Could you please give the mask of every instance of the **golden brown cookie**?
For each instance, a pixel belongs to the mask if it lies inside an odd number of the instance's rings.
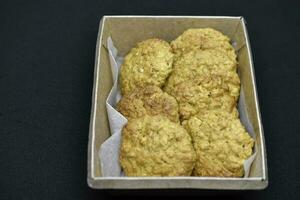
[[[170,94],[174,96],[178,102],[179,108],[180,117],[182,120],[187,119],[196,114],[200,111],[204,110],[223,109],[230,112],[236,107],[238,95],[235,94],[236,93],[232,94],[230,87],[232,87],[237,90],[237,94],[239,90],[234,86],[238,84],[237,81],[233,83],[234,79],[230,79],[224,80],[224,77],[216,76],[211,76],[203,77],[199,76],[193,80],[193,79],[182,82],[177,85],[171,90],[165,90]]]
[[[161,87],[164,85],[165,81],[172,69],[173,55],[171,48],[168,42],[158,39],[148,39],[137,44],[125,57],[123,65],[121,66],[120,79],[121,90],[123,95],[131,91],[137,87],[142,87],[149,84],[154,85]]]
[[[117,103],[117,110],[121,113],[127,118],[138,118],[145,115],[163,115],[167,117],[174,122],[179,122],[178,105],[176,99],[172,96],[162,91],[159,87],[153,85],[149,85],[142,88],[136,88],[131,92],[123,96],[121,100]]]
[[[233,60],[236,60],[236,56],[235,51],[232,46],[231,46],[229,37],[214,29],[210,28],[196,28],[194,29],[189,29],[187,30],[181,35],[173,41],[171,43],[172,48],[177,57],[185,53],[199,49],[205,50],[210,49],[217,49],[221,51]]]
[[[234,113],[229,113],[222,110],[212,110],[210,111],[204,111],[199,113],[190,119],[183,122],[183,125],[190,134],[192,138],[197,157],[197,159],[193,175],[198,176],[211,176],[234,177],[241,177],[244,175],[243,162],[252,155],[252,149],[254,145],[254,141],[245,130],[238,117],[238,113],[235,109]]]
[[[164,88],[165,91],[175,97],[179,104],[179,110],[181,119],[189,119],[189,118],[203,109],[209,109],[222,108],[231,111],[236,105],[239,96],[240,84],[240,80],[236,71],[237,62],[233,60],[218,50],[212,49],[205,50],[197,49],[181,55],[174,63],[173,71],[168,79]]]
[[[191,175],[195,162],[195,153],[190,136],[184,128],[177,123],[171,122],[168,118],[159,115],[155,116],[146,116],[139,118],[129,120],[127,125],[122,129],[122,138],[120,154],[120,164],[124,171],[126,176],[187,176]]]
[[[237,67],[237,61],[234,59],[232,59],[221,51],[222,50],[216,49],[209,49],[205,50],[199,49],[195,49],[197,50],[190,51],[183,54],[174,62],[174,68],[176,69],[181,68],[185,68],[189,70],[203,71],[201,72],[203,73],[207,72],[220,73],[226,73],[230,71],[236,71]]]
[[[185,79],[179,83],[175,82],[181,79],[179,71],[178,76],[172,75],[169,80],[167,86],[165,87],[165,91],[175,97],[179,105],[179,111],[181,120],[188,119],[202,110],[209,110],[221,108],[229,112],[236,106],[239,95],[239,84],[240,84],[238,76],[236,73],[229,73],[225,76],[217,75],[212,75],[208,76],[204,75],[200,75],[186,79]],[[183,72],[180,74],[184,74]]]

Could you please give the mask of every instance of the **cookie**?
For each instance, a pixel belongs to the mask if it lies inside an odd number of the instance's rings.
[[[199,113],[188,120],[183,122],[183,125],[190,134],[192,138],[197,157],[196,164],[193,173],[196,176],[210,176],[233,177],[241,177],[244,175],[243,162],[252,155],[252,149],[254,145],[254,141],[245,130],[238,117],[238,113],[235,109],[234,113],[229,113],[222,110],[214,110],[212,111],[204,111]]]
[[[121,67],[120,75],[120,79],[121,91],[123,95],[131,92],[134,88],[138,87],[142,87],[149,84],[161,87],[164,85],[166,79],[169,75],[172,69],[173,55],[171,48],[168,42],[158,39],[148,39],[137,44],[125,57],[124,63]]]
[[[173,71],[168,79],[164,88],[165,91],[175,97],[179,104],[180,117],[183,119],[189,119],[189,118],[203,109],[208,109],[223,108],[231,112],[236,105],[239,96],[240,86],[240,80],[238,74],[236,73],[237,65],[236,60],[231,58],[218,49],[208,49],[204,50],[200,49],[194,49],[179,56],[174,63]]]
[[[149,116],[145,115],[144,117],[129,120],[127,125],[122,129],[122,138],[120,154],[120,164],[124,171],[126,176],[187,176],[191,175],[195,162],[195,153],[190,136],[184,128],[177,123],[171,122],[168,118],[159,115],[155,116]]]
[[[127,118],[137,118],[141,117],[145,115],[163,115],[170,119],[171,121],[175,122],[179,122],[178,104],[175,98],[167,93],[162,91],[159,87],[153,85],[149,85],[142,88],[136,88],[131,92],[123,96],[121,100],[117,103],[117,110],[121,113]]]
[[[221,73],[226,73],[229,71],[236,71],[237,69],[237,62],[236,60],[231,58],[218,49],[209,49],[205,50],[199,49],[195,49],[197,50],[190,51],[183,54],[174,62],[174,67],[175,69],[182,68],[186,68],[189,70],[194,70],[199,71],[201,69],[202,73],[208,72]]]
[[[196,114],[200,111],[205,110],[222,109],[230,112],[236,107],[237,103],[239,88],[237,88],[238,81],[231,79],[224,80],[224,77],[218,76],[200,76],[194,79],[184,81],[176,85],[170,90],[165,90],[170,94],[174,96],[178,102],[179,106],[180,120],[188,119],[192,116]],[[237,92],[232,93],[230,87],[234,88],[232,90]]]
[[[229,37],[214,29],[210,28],[196,28],[194,29],[189,29],[187,30],[181,35],[173,41],[171,43],[172,48],[177,57],[190,51],[193,51],[199,49],[205,50],[210,49],[217,49],[221,51],[233,60],[236,60],[236,56],[234,48],[231,46]]]

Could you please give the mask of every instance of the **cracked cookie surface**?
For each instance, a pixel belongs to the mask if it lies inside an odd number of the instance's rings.
[[[199,49],[205,50],[210,49],[217,49],[221,51],[228,56],[232,60],[236,60],[236,56],[235,51],[231,44],[230,43],[230,38],[225,35],[222,33],[214,29],[210,28],[196,28],[192,29],[189,29],[185,31],[178,37],[174,40],[171,43],[172,48],[176,56],[177,57],[190,51],[193,51]]]
[[[174,69],[167,81],[163,90],[175,97],[178,102],[180,115],[181,119],[188,119],[195,114],[204,109],[211,109],[222,108],[231,112],[236,105],[239,96],[240,86],[240,80],[238,75],[236,72],[236,62],[231,60],[226,56],[217,50],[195,50],[182,55],[174,63]]]
[[[120,79],[121,91],[123,95],[131,91],[137,87],[142,87],[149,84],[161,87],[164,85],[166,79],[172,70],[173,56],[172,50],[168,42],[160,39],[148,39],[137,44],[137,46],[131,49],[131,50],[125,57],[120,73]]]
[[[252,155],[252,149],[254,145],[254,141],[245,130],[239,119],[237,110],[235,108],[234,112],[230,113],[220,110],[207,111],[201,112],[194,116],[190,119],[183,122],[183,125],[190,134],[192,138],[193,144],[197,155],[196,164],[193,173],[196,176],[211,176],[234,177],[241,177],[244,175],[243,162]]]
[[[146,116],[148,115],[135,119],[130,119],[122,131],[122,138],[120,154],[120,163],[124,171],[126,176],[187,176],[191,175],[195,162],[195,153],[190,136],[184,128],[177,123],[171,122],[168,118],[159,115],[155,116]]]
[[[162,91],[159,87],[153,85],[149,85],[142,88],[136,88],[131,92],[123,96],[121,100],[117,103],[117,110],[121,113],[127,118],[137,118],[141,117],[145,115],[161,115],[165,116],[174,122],[179,122],[178,104],[175,98],[167,93]]]

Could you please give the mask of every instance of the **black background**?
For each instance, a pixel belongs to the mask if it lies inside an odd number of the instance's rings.
[[[124,14],[147,15],[217,15],[244,16],[246,20],[253,52],[259,97],[265,133],[268,157],[269,177],[269,187],[263,191],[249,192],[240,196],[246,199],[299,199],[300,182],[299,177],[299,142],[300,126],[299,97],[300,59],[299,50],[300,20],[299,3],[284,1],[210,1],[206,0],[192,1],[188,0],[180,1],[103,1],[99,0],[89,1],[70,0],[66,1],[19,1],[0,2],[0,137],[0,194],[2,199],[99,199],[110,196],[106,192],[89,189],[86,182],[87,166],[87,147],[93,76],[95,48],[99,21],[103,15]]]

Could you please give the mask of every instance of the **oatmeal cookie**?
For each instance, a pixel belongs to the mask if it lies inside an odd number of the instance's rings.
[[[252,149],[254,145],[254,141],[245,130],[238,117],[238,113],[235,109],[234,113],[229,113],[222,110],[212,110],[210,111],[204,111],[199,113],[190,119],[183,122],[183,125],[190,134],[192,138],[197,157],[197,159],[193,175],[198,176],[211,176],[234,177],[241,177],[244,175],[243,162],[252,155]]]
[[[120,76],[120,80],[121,90],[123,95],[131,91],[137,87],[142,87],[149,84],[154,85],[161,87],[164,85],[166,79],[170,73],[172,69],[173,55],[171,48],[168,42],[158,39],[148,39],[137,44],[125,57],[124,63],[121,67]]]
[[[212,49],[205,50],[197,49],[198,50],[191,51],[182,55],[175,61],[173,70],[165,85],[164,90],[168,93],[175,97],[179,104],[180,117],[183,119],[188,119],[202,109],[215,109],[216,107],[220,107],[230,111],[235,107],[239,96],[240,86],[240,80],[236,70],[237,63],[229,58],[218,50]]]
[[[127,118],[138,118],[145,115],[163,115],[167,117],[174,122],[179,122],[178,104],[175,98],[167,93],[162,91],[159,87],[153,85],[149,85],[142,88],[136,88],[131,92],[123,96],[121,100],[117,103],[117,110],[121,113]]]
[[[172,48],[176,56],[177,57],[185,53],[198,49],[206,50],[209,49],[217,49],[221,51],[228,56],[232,60],[236,60],[236,56],[235,51],[231,44],[230,45],[230,40],[227,36],[216,30],[211,28],[196,28],[192,29],[188,29],[181,35],[173,41],[171,43]]]
[[[191,175],[195,162],[195,153],[190,136],[184,128],[177,123],[171,122],[168,118],[159,115],[155,116],[149,116],[145,115],[144,117],[129,120],[127,125],[122,129],[122,140],[120,154],[120,164],[124,171],[126,176],[187,176]]]
[[[200,111],[205,110],[211,110],[221,108],[229,112],[231,112],[236,106],[239,95],[239,79],[237,74],[232,73],[227,76],[215,75],[208,76],[202,75],[196,76],[181,82],[174,84],[173,83],[181,79],[180,75],[169,80],[167,87],[166,86],[165,91],[175,97],[179,105],[179,111],[181,120],[187,119],[196,114]]]

